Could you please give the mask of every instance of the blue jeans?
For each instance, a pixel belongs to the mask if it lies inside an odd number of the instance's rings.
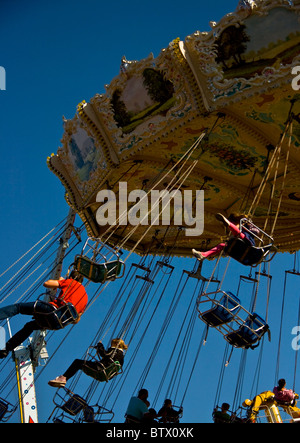
[[[36,303],[36,307],[39,312],[44,312],[46,313],[54,311],[52,305],[49,305],[44,302],[40,301],[36,301],[38,302],[19,303],[0,308],[0,320],[5,320],[6,318],[10,318],[18,314],[27,315],[33,315],[34,311],[34,306]]]
[[[38,311],[47,313],[52,312],[55,308],[50,304],[40,301],[36,301],[38,302],[19,303],[0,308],[0,320],[3,320],[7,318],[10,318],[18,314],[29,315],[33,315],[35,306]],[[14,349],[18,346],[26,339],[31,335],[34,330],[40,330],[41,328],[39,324],[34,320],[25,324],[25,326],[12,337],[6,344],[6,350],[10,351]]]

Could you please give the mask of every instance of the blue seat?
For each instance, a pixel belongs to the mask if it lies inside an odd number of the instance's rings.
[[[215,306],[209,310],[201,314],[201,319],[207,324],[212,327],[216,327],[229,322],[233,320],[238,311],[240,307],[240,302],[239,298],[235,296],[235,295],[228,291],[228,292],[224,294],[220,301],[214,301]]]
[[[76,415],[84,409],[87,405],[86,401],[83,398],[76,394],[74,394],[70,396],[70,397],[65,403],[65,404],[61,406],[61,409],[71,415],[74,416]]]
[[[253,349],[255,344],[260,341],[262,337],[269,329],[268,325],[267,325],[265,320],[257,314],[254,313],[249,315],[244,323],[238,330],[225,335],[225,340],[234,347],[247,349],[249,348]]]

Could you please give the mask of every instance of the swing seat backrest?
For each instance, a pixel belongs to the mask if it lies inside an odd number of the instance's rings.
[[[80,412],[84,409],[87,405],[86,401],[83,398],[76,394],[74,394],[69,398],[61,408],[64,411],[73,416],[77,415]]]
[[[104,263],[96,263],[87,257],[78,255],[75,258],[74,267],[78,272],[89,280],[95,283],[103,283],[109,280],[113,280],[122,277],[124,273],[124,269],[125,265],[121,260],[116,260]]]
[[[0,420],[1,422],[8,410],[8,403],[4,400],[0,399]]]
[[[244,324],[236,331],[230,333],[225,336],[226,341],[235,347],[240,348],[246,348],[250,347],[260,340],[265,333],[268,329],[268,325],[267,325],[265,320],[257,314],[253,313],[248,316]]]
[[[38,312],[35,307],[34,317],[37,322],[42,329],[44,328],[50,330],[57,330],[62,329],[68,325],[74,323],[79,317],[77,312],[74,306],[70,303],[66,303],[66,304],[56,309],[52,304],[53,308],[54,308],[52,312]]]
[[[259,247],[253,246],[239,238],[233,237],[228,240],[228,241],[223,251],[228,255],[242,264],[248,266],[254,266],[258,264],[264,260],[266,256],[270,251],[273,245],[271,244],[263,247]]]
[[[228,293],[225,293],[218,303],[214,300],[215,306],[209,310],[201,314],[201,319],[210,326],[215,327],[229,322],[233,320],[240,308],[240,302],[239,298],[232,293],[228,291]]]
[[[95,421],[95,415],[94,408],[90,406],[88,406],[84,408],[83,414],[83,418],[84,422],[89,423],[94,423]]]

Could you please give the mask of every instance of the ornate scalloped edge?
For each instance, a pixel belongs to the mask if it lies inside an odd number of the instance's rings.
[[[147,58],[139,62],[128,62],[127,71],[114,78],[110,84],[106,86],[106,91],[105,95],[96,95],[89,101],[97,115],[103,120],[103,127],[99,132],[105,127],[109,130],[111,142],[118,154],[120,162],[134,155],[142,149],[148,146],[148,133],[141,134],[138,128],[128,135],[122,133],[122,130],[115,124],[111,102],[112,94],[117,88],[121,89],[125,87],[128,76],[132,76],[140,74],[145,68],[154,66],[165,74],[166,78],[173,82],[176,92],[177,104],[168,111],[167,115],[155,130],[157,137],[152,135],[152,144],[164,136],[165,128],[165,122],[168,121],[168,129],[174,131],[177,129],[178,117],[175,116],[182,112],[187,103],[189,114],[186,120],[190,121],[199,115],[197,111],[193,118],[188,101],[194,102],[195,107],[199,109],[200,113],[204,113],[205,109],[194,77],[188,65],[181,55],[178,49],[180,39],[175,39],[167,49],[162,50],[161,54],[154,60],[152,54]],[[87,124],[92,125],[94,124],[84,112],[84,105],[82,111]],[[183,125],[181,116],[179,127]],[[188,87],[192,92],[187,92]]]

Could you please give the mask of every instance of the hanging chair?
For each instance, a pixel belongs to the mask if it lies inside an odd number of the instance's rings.
[[[82,418],[80,418],[79,422],[90,423],[98,423],[103,422],[110,423],[114,416],[114,414],[112,411],[105,408],[97,404],[98,405],[89,406],[85,407],[83,411]]]
[[[222,408],[217,405],[214,409],[212,415],[213,420],[215,424],[219,424],[232,423],[235,417],[235,414],[231,411],[227,410],[227,413],[225,414],[222,413]]]
[[[74,267],[78,272],[89,280],[95,283],[103,283],[109,280],[114,280],[123,277],[125,269],[124,270],[125,266],[123,262],[119,260],[115,260],[110,262],[102,263],[96,263],[92,260],[88,258],[83,256],[77,255],[75,258]]]
[[[122,367],[118,361],[116,361],[111,363],[107,368],[103,364],[99,363],[99,369],[96,369],[85,367],[82,369],[85,374],[100,382],[107,382],[117,375],[121,373],[122,371]]]
[[[243,325],[237,330],[230,333],[224,336],[225,340],[234,347],[247,349],[249,348],[253,349],[258,346],[260,340],[267,331],[269,331],[269,327],[264,319],[257,314],[252,312],[245,321]]]
[[[255,245],[238,237],[233,237],[228,240],[224,249],[224,253],[246,266],[256,266],[263,262],[265,263],[271,261],[277,252],[277,248],[273,243],[274,239],[251,222],[250,222],[245,218],[240,221],[240,231],[243,231],[248,238],[252,238],[254,243],[255,239],[259,246],[255,246]],[[253,233],[249,228],[255,228],[258,234]],[[272,252],[271,256],[268,255]]]
[[[95,283],[105,283],[106,281],[118,279],[123,277],[125,270],[125,266],[124,262],[120,260],[119,255],[111,248],[107,245],[104,245],[97,239],[89,237],[84,246],[81,254],[75,256],[74,269],[89,280]],[[93,254],[91,258],[86,255],[89,253]],[[106,255],[102,254],[107,251]],[[111,256],[108,259],[107,255]]]
[[[86,401],[81,397],[77,394],[70,394],[70,397],[61,407],[62,410],[73,416],[75,416],[81,412],[84,408],[88,406]]]
[[[86,362],[90,361],[96,364],[96,368],[88,367],[88,365],[84,365],[82,371],[87,375],[100,382],[107,382],[116,376],[122,373],[122,366],[119,361],[115,361],[111,358],[111,363],[107,366],[102,363],[102,362],[98,360],[97,356],[95,355],[96,349],[94,346],[88,348],[87,354],[85,360]]]
[[[39,300],[40,296],[36,301],[34,307],[34,312],[33,316],[36,321],[41,329],[54,330],[64,329],[67,325],[76,323],[79,317],[79,316],[75,308],[72,303],[67,303],[62,306],[58,308],[51,304],[44,301]],[[39,310],[39,307],[42,302],[47,308],[50,306],[52,310],[51,312],[44,312]]]
[[[168,412],[158,420],[158,423],[179,423],[179,419],[182,418],[183,414],[183,408],[175,405],[172,405],[172,407],[170,411],[166,411]],[[158,413],[159,414],[160,410]]]
[[[53,399],[55,406],[54,410],[48,420],[52,417],[57,409],[61,412],[61,413],[53,418],[53,423],[92,423],[111,422],[114,416],[113,412],[97,404],[93,405],[88,405],[87,401],[79,395],[74,393],[66,387],[58,389]]]
[[[219,301],[215,299],[211,300],[214,306],[210,309],[204,312],[199,314],[199,318],[205,322],[208,325],[212,327],[216,327],[227,323],[232,321],[239,311],[241,307],[239,298],[229,291],[226,292],[222,291],[218,291],[212,294],[222,293],[223,295]]]
[[[4,399],[0,398],[0,422],[7,422],[10,417],[12,416],[16,409],[14,406]]]

